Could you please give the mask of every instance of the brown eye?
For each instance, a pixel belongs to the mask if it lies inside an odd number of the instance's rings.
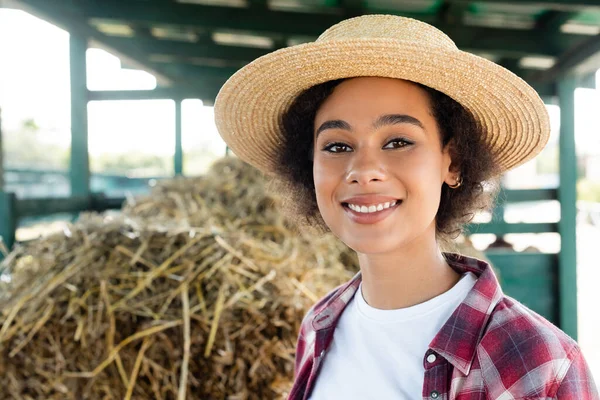
[[[347,152],[351,150],[351,148],[347,145],[343,143],[335,142],[337,143],[333,143],[329,144],[323,148],[324,151],[332,153],[336,153]]]
[[[412,144],[412,143],[403,139],[399,138],[395,139],[394,139],[387,143],[384,147],[386,149],[397,149],[405,147]]]

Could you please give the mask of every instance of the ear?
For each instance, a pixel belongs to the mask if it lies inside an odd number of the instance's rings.
[[[449,185],[454,185],[459,178],[460,170],[460,166],[456,164],[453,160],[454,150],[452,140],[442,150],[442,170],[444,182]]]

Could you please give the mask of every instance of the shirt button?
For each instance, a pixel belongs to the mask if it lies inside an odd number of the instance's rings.
[[[430,395],[431,398],[433,399],[437,399],[439,397],[439,393],[436,391],[432,391]]]
[[[323,357],[325,353],[325,350],[322,350],[319,357]]]
[[[436,358],[435,354],[429,354],[427,358],[427,362],[432,363],[436,361],[437,357]]]

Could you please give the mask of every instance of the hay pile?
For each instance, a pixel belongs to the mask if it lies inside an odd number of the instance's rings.
[[[0,398],[29,399],[266,399],[285,397],[291,385],[296,338],[302,316],[314,302],[332,288],[350,279],[358,269],[354,255],[331,235],[296,234],[277,210],[278,199],[267,193],[262,176],[233,157],[216,163],[206,176],[196,179],[181,179],[159,184],[148,198],[129,201],[119,218],[88,213],[62,233],[33,242],[14,251],[4,262],[5,270],[0,281]]]

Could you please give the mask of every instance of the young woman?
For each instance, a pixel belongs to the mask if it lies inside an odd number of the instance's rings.
[[[490,206],[499,174],[535,157],[548,141],[549,123],[544,104],[532,88],[510,72],[482,58],[460,51],[444,33],[419,21],[394,16],[372,15],[346,20],[330,28],[315,42],[283,49],[256,60],[236,73],[222,88],[215,105],[216,122],[222,136],[237,156],[284,183],[287,210],[302,222],[332,232],[358,253],[360,272],[349,282],[335,289],[314,305],[304,318],[297,345],[295,381],[288,399],[585,399],[599,399],[597,390],[577,343],[545,319],[503,293],[489,264],[476,259],[440,251],[440,242],[451,240],[478,210]]]

